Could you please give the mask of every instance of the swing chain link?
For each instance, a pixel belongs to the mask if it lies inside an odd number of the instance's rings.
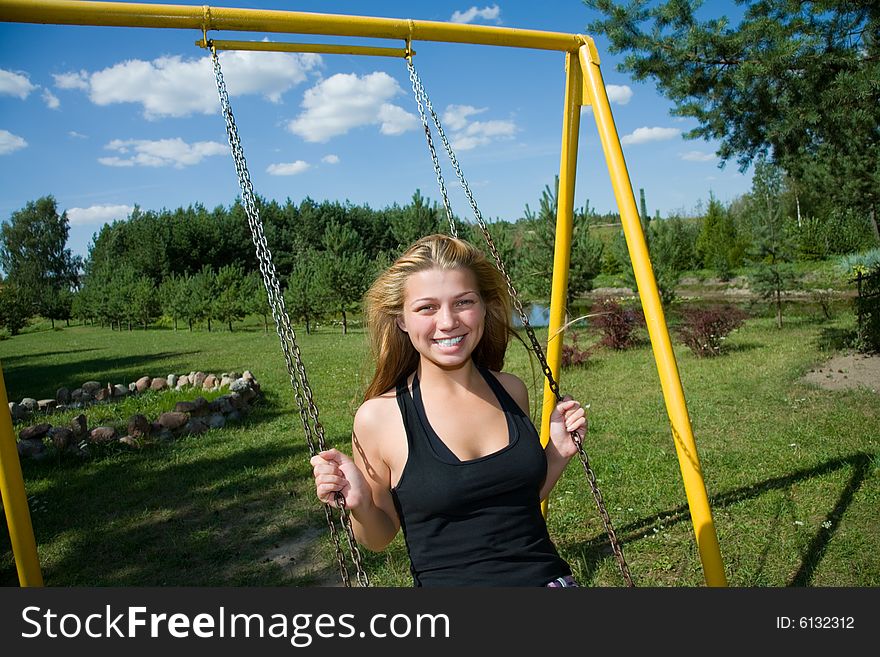
[[[563,400],[559,388],[521,302],[517,291],[498,251],[485,222],[439,119],[415,70],[410,57],[407,57],[407,63],[420,114],[422,118],[428,143],[444,202],[448,204],[445,186],[439,167],[430,131],[422,106],[423,102],[431,116],[434,125],[471,207],[475,219],[485,239],[498,270],[504,277],[510,297],[527,335],[547,381],[548,386],[558,402]],[[622,575],[627,585],[634,586],[628,565],[623,554],[622,547],[614,529],[595,476],[579,435],[572,431],[570,435],[575,444],[601,518]],[[447,204],[447,213],[451,212]]]
[[[270,308],[279,338],[311,457],[325,449],[324,433],[295,334],[285,306],[272,256],[266,239],[246,161],[236,125],[217,53],[211,42],[206,40],[206,45],[210,48],[214,73],[230,146],[242,194],[242,198]],[[370,586],[369,579],[363,567],[362,557],[351,527],[350,515],[345,506],[344,497],[337,492],[335,501],[339,509],[339,521],[345,532],[350,553],[356,567],[358,584],[364,587]],[[341,576],[345,586],[350,587],[351,583],[339,536],[336,529],[330,504],[324,503],[324,510]]]
[[[441,195],[450,229],[450,233],[453,237],[458,238],[457,227],[448,197],[447,190],[429,126],[422,102],[423,97],[427,100],[427,95],[413,65],[411,51],[408,43],[406,59],[412,86],[417,103],[418,110],[422,123]]]

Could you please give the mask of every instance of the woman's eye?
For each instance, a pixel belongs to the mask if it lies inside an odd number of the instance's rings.
[[[459,305],[470,305],[474,303],[475,302],[471,299],[463,299],[459,301]]]

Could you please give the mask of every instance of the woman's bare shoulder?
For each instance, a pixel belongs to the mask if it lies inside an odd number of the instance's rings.
[[[398,408],[395,391],[392,390],[364,401],[356,411],[354,419],[354,429],[358,436],[365,438],[376,435],[381,435],[382,431],[387,429],[390,423],[400,415]]]
[[[528,390],[523,381],[513,374],[506,372],[493,372],[492,373],[521,408],[525,413],[529,412]]]

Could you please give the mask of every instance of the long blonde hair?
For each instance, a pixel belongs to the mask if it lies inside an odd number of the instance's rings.
[[[467,269],[474,273],[480,295],[486,308],[483,336],[472,354],[475,364],[497,371],[502,369],[508,341],[514,333],[511,321],[511,302],[503,276],[478,248],[463,240],[440,234],[435,234],[421,238],[415,243],[374,281],[364,298],[364,315],[369,340],[376,367],[372,379],[365,392],[365,400],[380,395],[394,386],[401,376],[415,371],[419,361],[419,355],[406,333],[399,328],[397,320],[403,313],[405,287],[408,277],[415,273],[432,269]]]

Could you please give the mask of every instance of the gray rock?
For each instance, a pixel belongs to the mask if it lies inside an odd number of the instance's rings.
[[[56,396],[55,398],[58,404],[67,404],[71,402],[71,391],[65,387],[60,387],[56,392]]]
[[[88,434],[87,419],[84,414],[80,414],[71,420],[69,427],[72,431],[74,435],[74,439],[79,442],[85,439]]]
[[[142,393],[149,388],[152,382],[151,377],[147,376],[143,376],[135,382],[136,389],[138,393]]]
[[[97,401],[106,401],[111,397],[112,391],[109,387],[103,387],[93,392],[94,399]]]
[[[184,413],[190,413],[194,411],[197,407],[195,403],[191,401],[180,401],[175,404],[174,411]]]
[[[130,391],[129,388],[121,384],[114,384],[113,389],[112,396],[118,398],[124,397],[128,395]]]
[[[152,428],[150,421],[143,414],[137,414],[130,417],[127,422],[127,427],[128,435],[134,438],[141,438],[149,435]]]
[[[120,443],[132,448],[140,448],[140,444],[139,439],[129,435],[127,435],[120,438],[119,441]]]
[[[135,382],[131,382],[130,384],[129,382],[128,388],[129,392],[134,393],[138,392],[137,391],[136,383]]]
[[[226,415],[226,419],[227,423],[236,423],[241,421],[243,416],[238,410],[233,409]]]
[[[63,451],[75,444],[73,431],[66,427],[54,427],[50,430],[49,434],[55,447],[59,451]]]
[[[178,376],[174,374],[170,374],[166,379],[168,387],[171,388],[175,388],[179,377]]]
[[[202,387],[205,390],[213,390],[218,383],[217,377],[213,374],[208,374],[203,382]]]
[[[188,423],[189,417],[186,413],[178,412],[165,412],[160,415],[158,419],[159,424],[163,427],[172,430],[176,430]]]
[[[181,432],[182,435],[198,435],[208,431],[209,427],[201,418],[192,418],[186,425]]]
[[[234,379],[228,375],[223,375],[220,380],[219,387],[222,388],[228,387]]]
[[[39,459],[44,458],[47,454],[46,446],[41,439],[36,439],[34,440],[20,440],[17,444],[17,450],[20,458],[28,458]]]
[[[153,438],[160,441],[165,441],[165,442],[174,440],[174,434],[170,429],[163,427],[158,431],[153,434]]]
[[[89,433],[89,442],[96,444],[104,444],[116,441],[119,437],[116,428],[104,426],[93,428]]]
[[[57,405],[57,401],[54,399],[43,399],[38,401],[38,409],[42,412],[50,412],[54,410]]]
[[[27,427],[19,432],[19,439],[22,441],[37,440],[41,441],[44,436],[46,436],[51,428],[51,425],[47,423],[43,423],[33,426]]]
[[[71,402],[76,403],[82,403],[86,395],[85,391],[81,388],[75,388],[71,393]]]
[[[20,405],[27,409],[31,413],[35,413],[38,409],[38,403],[36,399],[30,398],[23,398],[20,403]]]
[[[226,422],[224,415],[219,413],[215,413],[207,417],[206,422],[209,428],[215,429],[219,429],[224,427]]]
[[[83,383],[81,387],[84,393],[88,393],[90,395],[94,395],[95,392],[103,387],[102,384],[97,381],[88,381]]]
[[[195,376],[191,377],[192,383],[195,387],[200,388],[202,387],[206,378],[206,373],[200,371],[195,373]]]
[[[242,378],[249,382],[255,382],[255,379],[256,380],[254,376],[249,370],[245,370],[242,375]]]
[[[245,390],[249,390],[250,388],[249,382],[245,378],[240,378],[233,381],[230,385],[230,391],[235,392],[241,392]]]
[[[202,416],[207,415],[210,411],[208,401],[204,397],[198,396],[192,403],[195,405],[193,411],[191,411],[191,416]]]
[[[233,407],[228,397],[226,396],[222,396],[213,400],[209,403],[209,407],[212,412],[225,414],[232,411]]]
[[[30,413],[27,408],[16,402],[9,402],[10,415],[11,415],[13,423],[17,423],[26,420]]]
[[[157,377],[151,380],[150,389],[155,391],[159,391],[164,390],[168,388],[168,384],[166,379],[162,377]]]
[[[175,388],[180,389],[191,385],[191,381],[188,375],[183,375],[178,378]]]

